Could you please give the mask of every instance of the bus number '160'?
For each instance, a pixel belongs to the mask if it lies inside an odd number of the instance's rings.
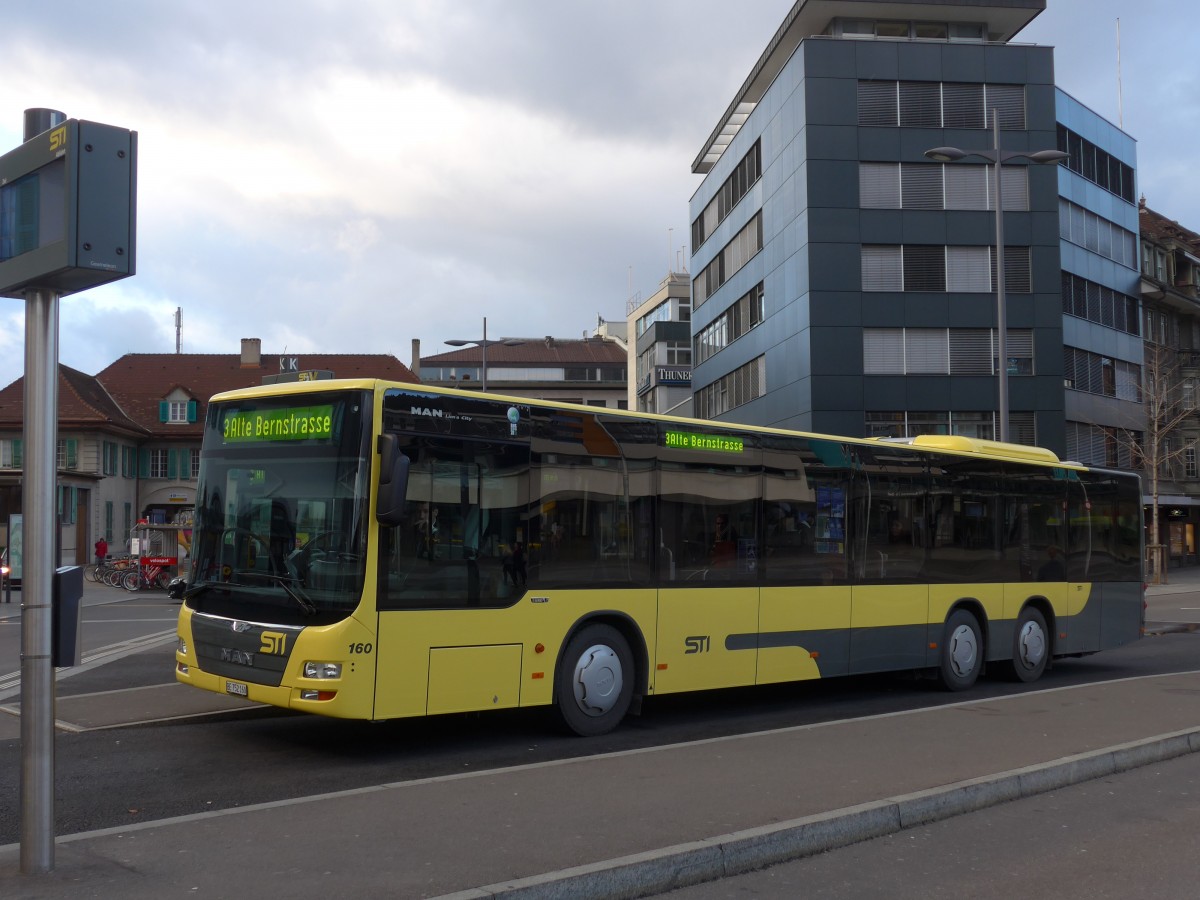
[[[351,643],[348,647],[348,653],[352,655],[359,654],[370,654],[373,649],[373,645],[370,643],[359,643]]]
[[[710,650],[710,638],[707,634],[700,636],[691,636],[685,637],[685,655],[707,652]]]

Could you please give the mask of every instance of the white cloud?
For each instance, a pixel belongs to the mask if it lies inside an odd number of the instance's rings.
[[[242,337],[262,337],[264,351],[388,352],[407,361],[413,337],[432,353],[488,315],[490,334],[578,335],[601,315],[620,318],[629,292],[650,294],[688,241],[688,201],[699,182],[689,164],[793,2],[766,0],[731,13],[727,0],[619,0],[587,6],[541,0],[475,0],[471,3],[295,0],[282,18],[277,5],[216,0],[124,0],[118,8],[85,0],[47,0],[6,9],[5,81],[0,96],[0,148],[19,144],[22,108],[41,105],[139,132],[138,271],[133,278],[63,300],[61,360],[95,373],[124,352],[174,351],[174,310],[183,307],[183,350],[238,353]],[[1146,0],[1137,19],[1125,21],[1125,128],[1139,140],[1140,182],[1155,208],[1196,229],[1200,196],[1185,163],[1197,129],[1196,74],[1185,67],[1165,70],[1150,61],[1162,42],[1154,25],[1186,10],[1181,0]],[[1021,39],[1057,44],[1057,80],[1067,91],[1115,120],[1115,16],[1125,4],[1108,0],[1054,0]],[[0,319],[0,384],[21,375],[22,301],[9,300]]]

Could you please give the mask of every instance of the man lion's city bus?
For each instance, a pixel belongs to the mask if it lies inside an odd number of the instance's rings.
[[[178,624],[177,679],[197,687],[294,710],[366,720],[521,707],[553,707],[569,729],[585,736],[606,733],[653,695],[899,670],[934,673],[948,689],[967,690],[987,665],[1027,682],[1037,679],[1055,658],[1087,654],[1138,640],[1144,626],[1140,484],[1136,475],[1062,462],[1047,450],[952,436],[865,440],[732,425],[371,380],[331,380],[266,386],[218,394],[209,405],[203,440],[192,557]]]

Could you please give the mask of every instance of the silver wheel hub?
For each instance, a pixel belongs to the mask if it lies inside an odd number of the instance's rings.
[[[1017,652],[1020,662],[1028,668],[1033,669],[1040,665],[1046,654],[1046,637],[1043,631],[1035,621],[1027,621],[1022,626],[1018,634],[1017,643]]]
[[[594,645],[583,652],[576,664],[573,679],[574,694],[579,708],[588,715],[599,716],[608,712],[615,706],[623,687],[623,674],[620,659],[613,649],[604,645]]]
[[[975,668],[979,650],[976,636],[973,630],[965,625],[959,625],[950,636],[949,647],[949,662],[955,674],[964,677],[969,675]]]

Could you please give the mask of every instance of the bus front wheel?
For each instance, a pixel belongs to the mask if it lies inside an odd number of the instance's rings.
[[[585,627],[571,639],[562,658],[557,680],[557,705],[559,714],[567,728],[581,736],[597,736],[613,730],[625,716],[630,707],[634,684],[634,670],[632,654],[627,641],[617,629],[605,624],[593,624]]]
[[[939,672],[939,679],[946,690],[961,691],[969,689],[976,681],[982,669],[983,661],[983,650],[980,626],[974,615],[963,609],[954,611],[947,619],[944,627]]]

